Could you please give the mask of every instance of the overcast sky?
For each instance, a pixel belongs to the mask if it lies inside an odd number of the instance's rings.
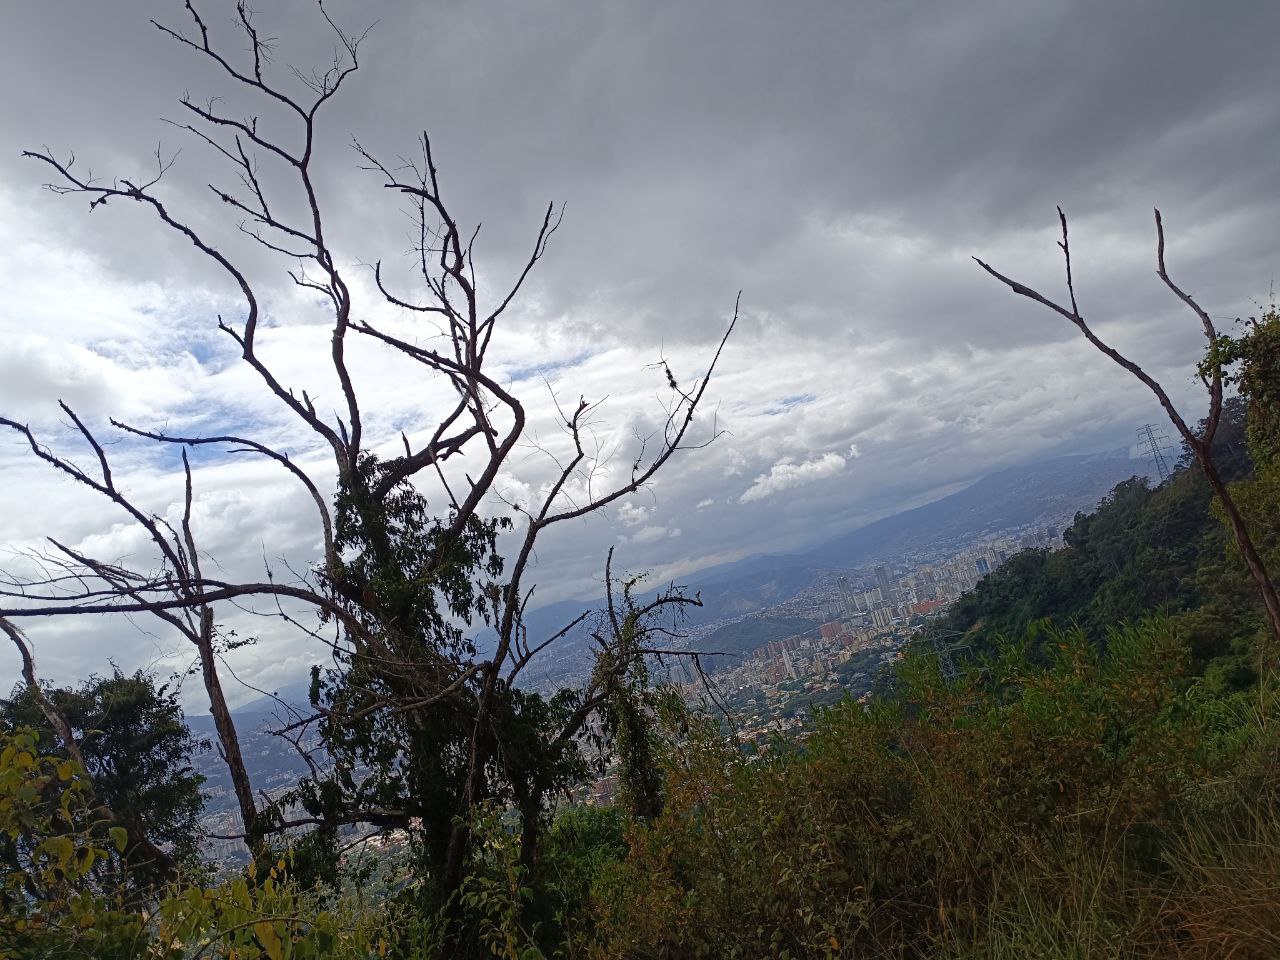
[[[1218,318],[1254,313],[1274,282],[1280,221],[1278,4],[1142,2],[821,3],[328,0],[337,22],[370,32],[361,69],[324,117],[318,178],[339,255],[368,311],[381,318],[358,263],[401,260],[408,222],[346,146],[351,137],[391,159],[430,130],[451,208],[464,224],[482,223],[477,270],[491,291],[518,269],[548,200],[566,204],[563,226],[493,349],[493,363],[529,405],[538,438],[555,443],[549,384],[563,398],[606,399],[595,425],[608,451],[655,420],[664,375],[648,365],[665,356],[684,379],[701,373],[742,290],[743,317],[709,393],[726,436],[672,463],[653,486],[600,521],[567,527],[541,545],[537,573],[543,601],[596,594],[606,546],[618,543],[620,564],[665,577],[748,554],[801,548],[1015,462],[1131,444],[1135,425],[1161,416],[1155,403],[1057,318],[1010,294],[972,264],[974,254],[1054,295],[1063,293],[1054,204],[1070,214],[1081,307],[1100,332],[1166,382],[1191,418],[1200,411],[1191,379],[1199,329],[1154,277],[1153,205],[1165,212],[1171,271]],[[43,144],[108,178],[145,173],[155,149],[183,151],[159,192],[173,209],[233,249],[224,210],[203,184],[230,178],[197,142],[162,123],[185,91],[257,112],[227,80],[158,34],[148,17],[187,26],[178,0],[52,0],[8,5],[0,50],[0,413],[29,423],[58,451],[78,452],[55,406],[61,397],[99,426],[110,416],[187,432],[246,431],[280,444],[324,478],[323,459],[246,370],[215,322],[241,309],[224,279],[139,211],[114,203],[89,215],[85,201],[42,192],[44,172],[18,152]],[[313,559],[319,535],[305,502],[277,468],[223,455],[198,460],[196,513],[202,545],[230,571],[258,577],[264,564]],[[115,559],[146,553],[122,515],[25,457],[16,437],[0,437],[0,565],[49,534]],[[44,676],[65,682],[116,662],[168,672],[188,653],[151,623],[27,622]],[[322,315],[281,281],[283,265],[254,256],[246,266],[270,301],[262,348],[285,380],[332,404]],[[361,346],[353,361],[379,443],[428,427],[438,394],[381,354]],[[262,0],[260,26],[279,41],[275,68],[322,63],[333,45],[315,5],[301,0]],[[238,674],[270,688],[294,678],[320,655],[308,644],[228,610],[262,640],[232,660]],[[171,453],[120,443],[112,453],[132,495],[163,515],[181,494]],[[546,459],[524,448],[500,487],[512,498],[533,496],[550,474]],[[230,0],[205,0],[200,9],[219,32],[235,10]],[[0,686],[17,677],[16,658],[0,649]],[[262,120],[291,137],[287,121],[264,110]]]

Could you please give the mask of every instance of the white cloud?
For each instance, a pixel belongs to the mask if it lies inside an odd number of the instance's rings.
[[[661,542],[681,537],[681,528],[650,525],[643,527],[635,533],[621,538],[625,543],[641,545]]]
[[[617,518],[625,527],[635,527],[645,522],[651,512],[649,508],[637,505],[630,501],[624,501],[617,511]]]
[[[789,458],[785,458],[773,464],[768,473],[760,475],[739,498],[738,503],[746,503],[764,499],[777,493],[821,480],[841,472],[845,468],[846,458],[837,453],[829,452],[820,457],[798,463]]]

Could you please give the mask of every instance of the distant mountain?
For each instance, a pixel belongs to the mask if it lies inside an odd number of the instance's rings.
[[[309,706],[310,677],[309,676],[287,684],[236,708],[236,713],[247,714],[286,712],[280,705],[281,701],[296,709],[306,711]]]
[[[292,714],[271,697],[261,697],[231,711],[246,764],[255,785],[269,791],[292,785],[309,771],[306,764],[289,742],[268,731],[280,728],[307,711],[309,681],[298,681],[275,691],[278,697],[300,713]],[[208,747],[193,755],[194,767],[207,778],[203,790],[208,814],[232,811],[236,805],[228,771],[218,752],[214,723],[212,715],[186,715],[187,726],[197,738],[208,741]]]
[[[757,572],[800,562],[796,555],[786,554],[754,554],[735,561],[704,568],[691,575],[697,577],[699,583],[706,584],[725,583],[737,578]]]
[[[749,566],[730,575],[707,579],[699,572],[680,579],[689,589],[700,594],[703,606],[689,611],[689,623],[698,624],[754,613],[787,601],[811,586],[832,565],[802,556],[777,555],[758,558]]]
[[[939,542],[968,539],[1003,529],[1034,523],[1041,518],[1090,510],[1119,483],[1135,475],[1147,475],[1149,471],[1144,461],[1132,460],[1125,449],[1087,456],[1066,456],[992,473],[958,492],[928,504],[885,518],[822,544],[801,555],[810,562],[830,566],[854,566],[878,559],[891,559]]]

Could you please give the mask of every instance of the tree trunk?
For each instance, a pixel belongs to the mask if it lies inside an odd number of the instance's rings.
[[[484,770],[489,758],[489,738],[486,733],[490,720],[493,699],[496,693],[500,667],[506,654],[507,646],[505,639],[499,642],[499,648],[486,672],[473,725],[464,790],[451,834],[442,876],[442,894],[448,898],[461,884],[471,838],[470,819],[472,811],[481,800],[484,787]]]
[[[201,629],[198,647],[204,685],[208,695],[221,755],[227,766],[241,814],[247,846],[255,855],[262,841],[258,813],[253,794],[252,784],[245,766],[236,729],[228,708],[217,671],[212,640],[212,612],[206,608],[201,613]]]
[[[541,827],[542,795],[540,791],[536,791],[520,805],[521,829],[519,864],[524,870],[524,878],[526,883],[531,881],[535,871]]]

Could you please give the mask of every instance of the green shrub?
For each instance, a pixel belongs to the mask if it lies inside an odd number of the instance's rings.
[[[1196,829],[1188,812],[1189,799],[1241,761],[1251,739],[1240,732],[1255,722],[1187,681],[1188,652],[1165,619],[1109,630],[1102,652],[1082,631],[1037,625],[1033,643],[1005,644],[953,684],[946,683],[931,656],[915,655],[902,664],[900,698],[869,708],[848,700],[823,713],[802,747],[779,747],[749,759],[706,727],[672,758],[665,812],[651,827],[632,827],[628,858],[594,885],[597,937],[582,950],[594,957],[1157,956],[1160,946],[1192,940],[1165,903],[1175,882],[1187,887],[1197,874],[1174,856]],[[1226,857],[1253,850],[1259,871],[1269,863],[1275,846],[1209,845]]]

